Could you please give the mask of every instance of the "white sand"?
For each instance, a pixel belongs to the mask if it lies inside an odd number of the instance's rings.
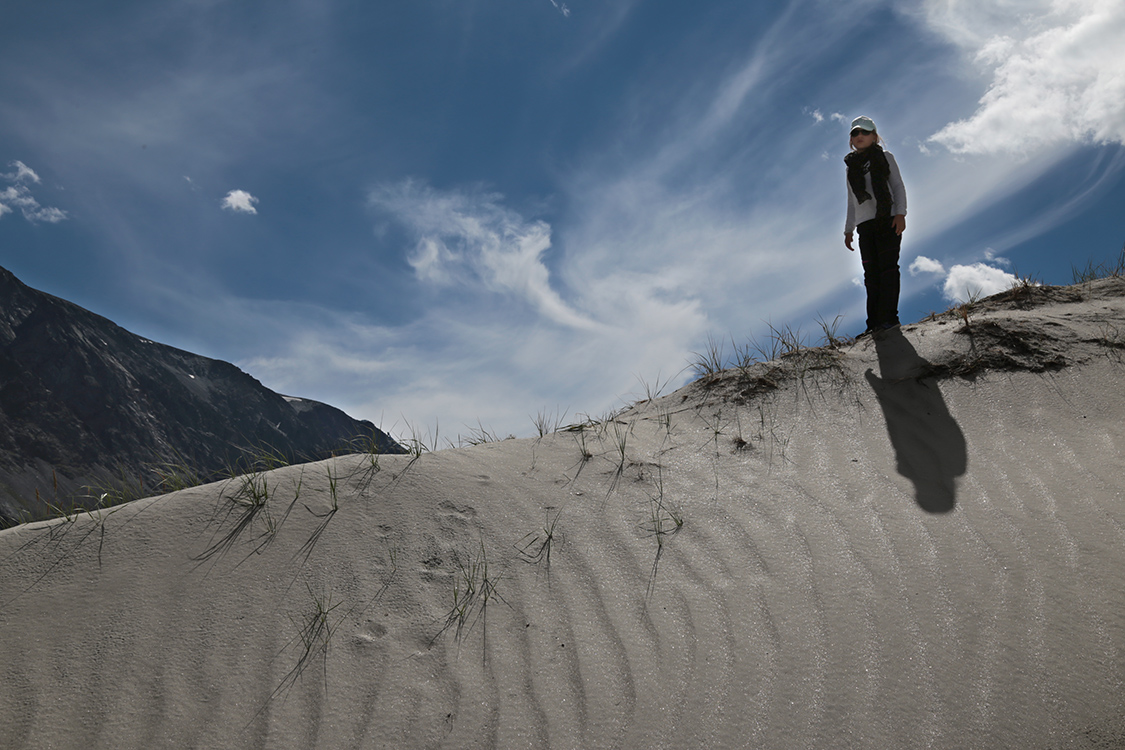
[[[1096,748],[1125,747],[1125,295],[1125,281],[1112,280],[1054,293],[1052,302],[1019,309],[996,301],[970,317],[970,334],[952,317],[921,323],[883,342],[861,341],[838,354],[790,357],[750,374],[779,384],[773,391],[734,371],[709,378],[587,429],[410,457],[380,457],[377,472],[359,455],[264,474],[269,500],[255,515],[231,501],[240,480],[195,488],[73,520],[38,523],[0,533],[0,745],[7,748]],[[951,370],[972,376],[916,379],[919,374]],[[329,473],[337,478],[338,510],[333,514]],[[466,616],[458,638],[454,590]],[[553,522],[549,567],[541,543]]]

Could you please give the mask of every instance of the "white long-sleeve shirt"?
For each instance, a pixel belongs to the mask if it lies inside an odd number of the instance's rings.
[[[850,184],[846,185],[848,198],[845,234],[851,234],[855,229],[857,225],[876,217],[877,207],[870,172],[865,175],[867,193],[873,197],[861,204],[859,204]],[[896,160],[889,151],[884,151],[889,167],[888,185],[892,201],[890,216],[907,214],[907,201],[906,192]]]

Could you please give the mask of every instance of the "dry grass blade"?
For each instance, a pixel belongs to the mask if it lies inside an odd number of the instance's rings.
[[[551,557],[555,535],[555,530],[562,510],[557,510],[553,516],[548,508],[544,525],[537,531],[525,535],[515,546],[522,559],[531,564],[543,564],[549,580],[550,574]]]
[[[693,360],[688,364],[697,377],[705,379],[715,376],[724,369],[724,346],[722,341],[716,339],[708,333],[706,348],[701,352],[692,352]]]

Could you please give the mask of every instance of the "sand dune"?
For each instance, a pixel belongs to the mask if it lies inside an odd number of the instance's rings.
[[[1125,747],[1125,362],[1125,281],[1112,279],[1074,288],[1037,290],[980,304],[967,323],[951,315],[913,325],[886,339],[800,353],[745,371],[725,371],[596,423],[546,436],[412,456],[346,456],[140,501],[97,515],[23,526],[0,533],[0,746],[15,748],[1102,748]]]

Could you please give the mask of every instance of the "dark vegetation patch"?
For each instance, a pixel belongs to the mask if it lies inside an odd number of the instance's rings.
[[[966,353],[954,355],[943,361],[931,363],[926,374],[935,377],[960,377],[970,379],[987,370],[1012,372],[1017,371],[1038,373],[1059,370],[1070,364],[1062,352],[1061,342],[1041,329],[1035,329],[1019,326],[1010,321],[1003,323],[993,320],[973,321],[957,331],[970,339],[970,349]]]

